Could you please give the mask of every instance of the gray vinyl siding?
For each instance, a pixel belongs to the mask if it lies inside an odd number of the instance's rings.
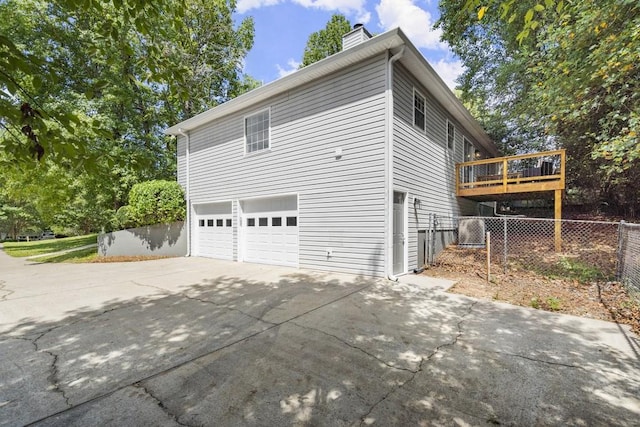
[[[418,230],[429,229],[430,214],[446,216],[475,213],[475,202],[455,197],[455,163],[463,161],[463,136],[472,141],[468,133],[449,115],[441,104],[400,65],[396,64],[394,70],[394,118],[393,123],[394,140],[393,173],[395,190],[408,192],[408,267],[413,270],[417,265]],[[413,92],[414,86],[426,99],[426,127],[424,131],[413,125]],[[447,149],[447,119],[455,125],[454,151]],[[414,198],[420,199],[420,205],[416,206],[413,202]]]
[[[385,55],[381,55],[313,83],[282,94],[252,108],[224,117],[191,132],[190,188],[192,203],[200,203],[289,194],[298,194],[299,267],[382,276],[384,272],[384,175]],[[270,150],[244,154],[244,117],[270,107]],[[238,232],[234,229],[234,255],[237,260]],[[179,178],[184,175],[184,162],[179,162]],[[342,148],[342,157],[337,159],[334,152],[338,148]],[[326,248],[334,250],[331,259],[326,256]],[[235,219],[237,215],[237,203],[233,203]]]
[[[177,181],[185,190],[186,188],[186,138],[182,136],[177,136]]]

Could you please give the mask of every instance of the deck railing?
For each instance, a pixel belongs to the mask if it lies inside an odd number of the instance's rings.
[[[485,159],[456,164],[456,181],[457,195],[462,197],[512,193],[548,191],[564,189],[565,185],[565,163],[566,157],[565,150],[555,150],[522,155]]]

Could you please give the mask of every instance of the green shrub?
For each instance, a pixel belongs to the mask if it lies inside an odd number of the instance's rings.
[[[129,202],[128,209],[123,210],[122,216],[127,215],[131,221],[136,226],[150,225],[164,223],[170,223],[184,220],[186,213],[184,194],[182,187],[175,181],[154,180],[141,183],[134,185],[129,194]]]
[[[114,215],[112,222],[112,229],[117,230],[131,228],[136,226],[136,222],[132,218],[130,205],[126,205],[119,208]]]

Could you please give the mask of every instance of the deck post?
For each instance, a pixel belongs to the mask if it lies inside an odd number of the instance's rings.
[[[554,211],[555,227],[554,235],[555,241],[555,252],[561,252],[562,246],[561,226],[562,210],[562,190],[556,188],[555,193]]]
[[[506,157],[504,159],[503,157],[502,175],[503,193],[507,193],[507,187],[508,171],[507,169],[508,165]]]

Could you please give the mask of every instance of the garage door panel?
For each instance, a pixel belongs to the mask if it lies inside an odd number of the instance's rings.
[[[193,249],[194,255],[222,259],[233,260],[233,230],[232,209],[230,201],[225,203],[196,205],[194,208],[196,220],[194,221],[195,227],[193,235],[194,236]]]
[[[298,266],[298,234],[297,219],[298,211],[265,212],[254,212],[243,215],[243,238],[245,250],[245,261],[254,262],[290,266]],[[260,205],[254,206],[282,206],[282,203],[270,203],[263,200]]]

